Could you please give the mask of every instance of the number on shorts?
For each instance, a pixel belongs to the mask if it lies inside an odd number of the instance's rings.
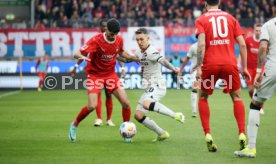
[[[148,92],[153,92],[154,90],[153,86],[152,88],[151,86],[148,90]]]

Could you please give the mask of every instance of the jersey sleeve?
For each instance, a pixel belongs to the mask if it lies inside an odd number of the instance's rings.
[[[89,53],[92,53],[96,51],[98,46],[96,40],[96,38],[92,37],[94,38],[92,38],[80,48],[80,52],[85,55]]]
[[[239,22],[235,19],[233,17],[234,25],[234,29],[235,27],[234,32],[234,36],[235,38],[239,36],[244,34],[244,33],[240,26]]]
[[[150,53],[152,54],[148,56],[148,60],[153,61],[159,62],[163,57],[164,59],[164,56],[160,54],[160,52],[156,50],[157,51],[153,51],[153,53]]]
[[[269,33],[267,28],[267,24],[264,24],[262,28],[261,27],[261,31],[260,40],[264,40],[269,41],[270,37],[269,38]]]
[[[196,20],[195,27],[195,29],[196,27],[195,32],[197,38],[200,33],[205,33],[204,26],[203,28],[202,20],[200,18],[202,17],[200,17]]]

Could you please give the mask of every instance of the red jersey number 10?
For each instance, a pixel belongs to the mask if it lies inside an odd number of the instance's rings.
[[[223,16],[218,16],[217,18],[213,17],[210,18],[209,21],[210,22],[212,23],[213,35],[214,38],[217,38],[218,36],[222,38],[224,38],[228,36],[228,27],[227,29],[228,25],[227,18]],[[225,29],[222,29],[223,28]]]

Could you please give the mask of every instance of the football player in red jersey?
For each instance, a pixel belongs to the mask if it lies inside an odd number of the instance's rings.
[[[207,11],[196,20],[196,36],[198,37],[197,60],[197,64],[195,68],[197,71],[197,78],[201,79],[200,90],[198,105],[201,122],[205,135],[208,150],[211,152],[217,152],[217,147],[212,138],[210,128],[210,111],[208,101],[208,97],[212,94],[215,87],[215,84],[218,79],[222,79],[225,85],[224,93],[230,93],[233,103],[234,115],[238,124],[239,134],[240,149],[244,148],[246,144],[245,127],[245,110],[243,102],[241,98],[241,91],[240,89],[241,85],[240,78],[235,55],[234,46],[235,40],[239,43],[240,49],[242,68],[241,74],[246,80],[250,80],[250,76],[247,70],[246,45],[243,37],[243,33],[237,20],[229,14],[218,9],[220,1],[218,0],[206,0],[205,3]]]
[[[107,23],[107,28],[106,32],[98,34],[93,37],[85,44],[81,47],[79,51],[74,54],[75,59],[80,59],[88,61],[86,68],[87,79],[86,84],[88,96],[88,104],[82,108],[80,112],[77,116],[75,120],[71,123],[69,131],[69,138],[72,143],[76,140],[76,133],[78,125],[85,117],[97,107],[98,95],[104,85],[105,85],[109,94],[113,93],[122,105],[122,111],[123,121],[129,121],[131,113],[128,97],[115,71],[116,58],[119,53],[123,57],[129,60],[133,61],[140,62],[140,59],[130,55],[123,50],[123,41],[122,37],[118,34],[120,30],[120,26],[119,22],[115,19],[110,19]]]
[[[252,98],[254,90],[254,81],[256,74],[257,64],[258,60],[257,55],[258,57],[258,50],[260,45],[260,41],[261,29],[262,25],[260,24],[255,24],[254,27],[254,35],[251,36],[246,38],[245,40],[247,49],[247,67],[249,74],[250,72],[251,79],[250,81],[246,81],[247,86],[250,97]],[[260,114],[264,114],[263,107],[262,107],[260,111]]]
[[[105,103],[106,107],[106,124],[109,126],[114,126],[116,125],[112,122],[111,117],[113,109],[113,102],[112,95],[108,93],[105,85],[104,84],[104,88],[106,99]],[[99,93],[98,98],[98,104],[96,110],[97,119],[95,120],[94,125],[94,126],[99,127],[102,125],[102,102],[101,93]],[[103,34],[107,29],[107,19],[104,19],[100,21],[100,30]],[[78,60],[74,67],[71,71],[70,73],[72,77],[75,75],[78,67],[83,61],[84,60],[79,59]],[[123,78],[125,75],[124,67],[124,63],[120,61],[118,61],[119,64],[121,68],[121,77]]]

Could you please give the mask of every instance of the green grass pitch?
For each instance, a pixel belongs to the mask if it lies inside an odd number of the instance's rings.
[[[155,134],[139,124],[134,119],[132,114],[132,120],[137,126],[138,133],[134,138],[134,143],[130,144],[124,143],[119,134],[119,126],[122,120],[121,113],[121,108],[117,100],[114,100],[113,120],[117,127],[111,127],[103,126],[99,128],[92,126],[96,117],[94,111],[79,125],[76,143],[70,143],[68,139],[68,131],[69,125],[80,110],[81,107],[87,103],[87,98],[86,91],[82,90],[79,91],[44,91],[40,93],[36,91],[23,91],[18,94],[2,97],[5,92],[1,90],[0,95],[0,163],[5,164],[15,163],[18,164],[42,164],[46,163],[69,164],[73,163],[80,164],[86,163],[93,164],[162,164],[205,163],[210,164],[216,163],[220,164],[231,163],[260,163],[264,164],[275,163],[276,159],[276,128],[275,124],[276,116],[276,111],[272,108],[276,108],[276,96],[265,104],[265,115],[261,115],[261,126],[260,124],[257,146],[257,159],[235,158],[233,152],[238,149],[238,134],[231,101],[229,95],[224,95],[220,90],[216,90],[213,95],[209,100],[211,111],[211,129],[214,140],[218,146],[218,152],[210,154],[207,150],[199,118],[191,118],[190,90],[168,90],[167,95],[162,99],[162,103],[174,110],[184,112],[186,120],[184,125],[172,119],[156,113],[147,114],[152,118],[162,127],[170,132],[171,138],[165,142],[153,143],[151,141],[155,136]],[[133,114],[138,100],[143,91],[141,90],[126,90],[130,100]],[[248,108],[250,101],[246,90],[243,90],[243,97],[245,106],[247,110],[246,115],[248,115]],[[103,107],[103,116],[105,117],[105,107]]]

